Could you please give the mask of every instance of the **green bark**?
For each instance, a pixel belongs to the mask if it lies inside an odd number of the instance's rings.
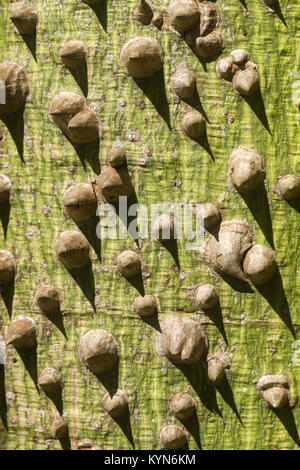
[[[230,83],[217,79],[214,62],[207,64],[207,71],[183,42],[167,31],[160,32],[153,26],[142,26],[131,18],[135,1],[107,1],[107,32],[90,8],[77,0],[35,0],[31,2],[39,10],[40,20],[36,43],[36,62],[21,37],[15,34],[9,20],[15,1],[3,2],[0,7],[0,59],[18,62],[27,70],[31,86],[31,96],[26,108],[24,122],[24,164],[8,128],[1,121],[0,170],[12,180],[13,186],[10,216],[6,239],[2,236],[1,248],[8,249],[16,255],[18,266],[11,318],[23,314],[34,317],[39,327],[37,371],[49,366],[58,366],[64,378],[63,409],[68,418],[71,446],[83,438],[89,438],[105,449],[131,449],[130,432],[136,449],[160,449],[158,431],[165,422],[176,422],[167,409],[167,398],[175,392],[189,390],[198,402],[197,422],[191,423],[190,449],[296,449],[299,445],[296,428],[300,418],[299,406],[279,417],[266,407],[256,393],[255,380],[264,373],[282,373],[290,375],[294,397],[300,394],[299,365],[292,357],[294,340],[299,338],[299,213],[272,193],[272,187],[278,175],[300,172],[298,110],[291,99],[299,77],[299,3],[279,0],[286,25],[278,15],[270,15],[260,0],[247,0],[248,10],[239,0],[223,0],[217,3],[224,19],[221,26],[226,38],[225,55],[235,48],[246,48],[260,70],[262,97],[270,132],[244,99],[234,94]],[[123,247],[136,248],[133,240],[103,240],[101,248],[101,263],[93,250],[93,272],[95,284],[96,311],[65,269],[54,260],[53,243],[61,231],[75,228],[74,222],[63,217],[62,195],[69,181],[86,182],[96,177],[89,163],[84,168],[73,147],[50,121],[47,114],[50,100],[58,92],[64,90],[82,93],[71,73],[57,63],[58,48],[69,39],[81,39],[89,46],[88,73],[88,103],[96,106],[102,122],[103,131],[99,154],[101,164],[105,164],[107,152],[115,141],[120,139],[126,147],[129,168],[133,175],[138,202],[149,206],[154,203],[174,201],[219,202],[224,220],[245,218],[256,229],[256,242],[269,245],[273,237],[283,288],[277,283],[266,297],[256,290],[252,293],[238,293],[200,262],[198,253],[186,249],[184,240],[178,240],[180,271],[174,269],[174,258],[153,240],[144,240],[140,252],[149,275],[144,278],[145,291],[158,299],[160,321],[167,313],[205,320],[211,353],[226,349],[226,345],[216,325],[198,311],[189,298],[191,286],[200,282],[211,282],[219,289],[228,352],[232,355],[232,367],[227,374],[229,385],[223,395],[208,388],[198,368],[189,368],[186,374],[173,365],[164,363],[154,350],[155,329],[131,314],[131,304],[137,294],[136,289],[118,275],[115,268],[115,257]],[[60,449],[61,443],[50,438],[49,429],[55,406],[44,394],[38,392],[18,353],[9,346],[1,392],[0,442],[4,449]],[[130,397],[130,430],[127,422],[123,429],[103,412],[101,402],[105,388],[91,373],[83,370],[76,353],[79,338],[88,330],[97,327],[105,328],[116,337],[120,350],[118,384]],[[155,82],[149,92],[157,94],[161,112],[165,117],[169,108],[170,128],[151,102],[131,78],[124,74],[119,61],[122,44],[135,35],[148,35],[158,38],[164,50],[164,79],[168,106],[163,100],[163,91]],[[179,119],[187,106],[176,101],[168,83],[176,65],[184,59],[196,74],[200,99],[209,120],[207,134],[214,161],[202,147],[183,136],[179,129]],[[267,173],[266,183],[267,201],[260,198],[253,202],[252,213],[239,195],[229,191],[226,181],[229,155],[239,144],[255,148],[265,158]],[[39,313],[32,301],[37,287],[42,282],[56,284],[64,293],[64,324],[66,335]],[[10,321],[5,304],[1,302],[1,333],[5,333]],[[20,144],[20,129],[13,124],[14,139]],[[295,333],[294,338],[288,325],[288,305]],[[262,116],[262,103],[256,103],[255,110]],[[8,408],[5,414],[4,393]],[[157,9],[167,6],[166,0]]]

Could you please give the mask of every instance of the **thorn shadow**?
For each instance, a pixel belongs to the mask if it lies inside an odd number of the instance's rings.
[[[91,305],[94,311],[96,311],[95,302],[95,284],[91,261],[89,261],[86,266],[81,268],[71,269],[67,269],[69,273],[80,288],[82,292]]]
[[[97,231],[96,231],[98,223],[99,223],[99,217],[95,215],[91,217],[87,220],[83,222],[77,222],[76,225],[86,238],[91,246],[94,250],[96,254],[99,261],[101,262],[101,240],[97,235]]]
[[[5,239],[6,239],[9,220],[10,215],[11,207],[10,201],[5,201],[7,202],[2,202],[0,205],[0,217],[3,230],[4,238]]]
[[[300,213],[300,198],[296,198],[298,199],[287,201],[289,200],[284,200],[284,202],[285,202],[292,208],[297,212]]]
[[[291,437],[298,447],[300,447],[300,441],[298,432],[293,413],[291,408],[285,407],[286,408],[278,409],[271,409],[281,422],[290,436]]]
[[[4,364],[0,364],[0,416],[3,424],[6,430],[8,429],[7,410],[6,394],[5,387],[5,371]]]
[[[228,275],[222,274],[218,272],[220,276],[226,283],[230,285],[233,290],[243,293],[254,293],[254,291],[251,287],[249,283],[246,281],[241,280]]]
[[[239,421],[242,425],[244,428],[244,426],[237,408],[232,390],[231,386],[230,385],[226,376],[225,376],[224,380],[222,384],[216,387],[218,391],[221,395],[223,399],[230,407],[235,414]]]
[[[59,441],[63,450],[71,450],[71,444],[69,435],[69,431],[68,429],[67,434],[64,438],[59,438]]]
[[[220,223],[208,229],[209,228],[205,228],[205,231],[211,235],[214,236],[214,237],[218,242],[219,238],[219,233],[221,221]]]
[[[247,4],[245,0],[239,0],[243,7],[247,10],[248,10],[248,8]]]
[[[36,43],[37,33],[35,30],[33,33],[25,34],[20,34],[27,47],[31,53],[35,61],[37,62],[36,51]]]
[[[272,248],[274,249],[274,241],[273,234],[272,221],[270,211],[268,198],[264,182],[262,182],[255,190],[248,193],[242,192],[239,193],[243,199],[255,220],[256,220],[265,237]]]
[[[287,298],[284,289],[281,275],[278,266],[274,275],[270,281],[264,284],[258,285],[254,285],[258,291],[267,301],[272,308],[277,314],[285,324],[290,331],[293,337],[296,338],[296,336],[291,317],[290,310]]]
[[[13,303],[15,288],[15,279],[14,279],[8,284],[4,285],[0,285],[0,293],[7,310],[9,317],[13,316],[12,315]]]
[[[61,416],[63,413],[63,404],[62,395],[62,391],[55,393],[48,393],[44,392],[47,397],[52,401],[58,412]]]
[[[138,206],[138,202],[137,195],[134,189],[133,192],[126,201],[126,206],[122,204],[116,203],[111,203],[115,210],[117,215],[124,225],[130,237],[135,241],[137,246],[139,247],[138,230],[138,220],[137,215],[137,211],[135,215],[130,215],[130,209]],[[119,170],[116,168],[117,172]],[[121,169],[124,170],[124,167]],[[128,171],[126,166],[127,173]]]
[[[142,271],[140,271],[136,276],[129,278],[124,277],[126,276],[121,276],[125,279],[138,291],[140,295],[144,297],[145,295],[144,283],[143,278]]]
[[[164,72],[163,68],[157,72],[150,77],[142,78],[134,78],[134,80],[137,85],[152,103],[159,115],[163,118],[167,125],[170,130],[171,128],[170,117],[169,104],[167,98],[165,86]]]
[[[87,97],[88,93],[88,76],[87,63],[85,62],[81,67],[75,70],[68,67],[67,68],[71,74],[81,90],[84,96]]]
[[[107,0],[101,0],[100,5],[92,5],[88,4],[89,8],[91,8],[94,12],[97,17],[98,20],[105,32],[107,32]],[[82,1],[85,3],[86,3],[84,0]]]
[[[189,47],[199,62],[202,66],[205,73],[209,73],[207,71],[207,63],[210,63],[204,59],[204,58],[197,55],[194,49],[194,48]]]
[[[198,418],[196,413],[194,413],[194,414],[191,418],[187,420],[183,420],[179,419],[179,420],[183,426],[184,426],[194,439],[196,443],[199,450],[202,450],[202,448],[200,436],[200,430]]]
[[[273,8],[272,6],[272,9],[275,14],[279,18],[286,28],[288,28],[288,26],[282,12],[280,4],[278,0],[275,0],[275,4]]]
[[[38,393],[39,395],[38,380],[37,359],[37,344],[36,346],[28,350],[20,350],[16,348],[15,348],[19,355],[23,363],[25,368],[28,372],[35,386]]]
[[[182,365],[174,364],[183,374],[187,379],[191,385],[201,401],[206,408],[212,412],[214,412],[221,417],[223,417],[221,411],[218,406],[216,398],[216,392],[214,388],[208,382],[206,376],[206,372],[201,364],[197,363],[198,364],[186,365]]]
[[[199,94],[198,89],[196,89],[194,94],[191,98],[183,100],[184,102],[193,108],[200,112],[207,122],[210,124],[209,118],[208,117],[205,111],[201,102]]]
[[[245,100],[252,110],[256,115],[269,134],[272,135],[269,124],[265,109],[265,107],[260,87],[259,88],[259,89],[254,95],[250,96],[243,96],[241,97]]]
[[[100,374],[94,374],[99,381],[109,393],[112,391],[116,391],[118,388],[119,367],[119,363],[118,362],[112,369],[106,372],[104,372]]]
[[[56,311],[58,312],[47,313],[47,315],[44,311],[43,313],[48,320],[52,323],[59,329],[66,339],[68,339],[65,329],[63,321],[63,316],[61,311]]]
[[[200,139],[199,143],[202,147],[206,151],[213,161],[215,161],[215,158],[209,143],[207,134],[207,130],[205,130],[204,136]]]
[[[180,265],[178,251],[178,243],[176,238],[172,239],[166,240],[161,240],[159,243],[167,250],[172,257],[175,263],[178,268],[179,271],[180,269]]]
[[[73,143],[68,139],[72,145],[79,158],[84,169],[86,172],[86,162],[88,162],[95,174],[99,175],[101,171],[99,156],[100,140],[94,142],[82,144],[77,144]]]
[[[100,139],[93,142],[85,143],[81,144],[77,144],[72,141],[63,129],[59,128],[65,137],[72,146],[80,160],[82,166],[85,172],[87,170],[86,166],[86,162],[88,162],[95,174],[99,175],[101,171],[101,167],[99,157]]]
[[[20,111],[6,116],[2,115],[1,120],[3,121],[7,128],[15,144],[20,158],[23,164],[25,163],[24,158],[24,109]]]
[[[158,314],[156,311],[156,313],[150,316],[146,316],[140,317],[143,322],[149,325],[159,332],[162,333],[158,318]]]
[[[205,309],[204,312],[217,327],[225,342],[228,346],[228,341],[225,330],[224,326],[223,317],[220,304],[218,301],[218,305],[216,307],[208,309]]]
[[[118,425],[125,436],[129,442],[133,449],[135,449],[135,446],[132,432],[129,409],[127,409],[125,413],[121,416],[117,418],[112,418]]]
[[[204,135],[197,139],[194,139],[190,137],[188,138],[197,143],[206,151],[213,161],[215,161],[215,158],[209,143],[207,133],[207,129],[205,129]]]

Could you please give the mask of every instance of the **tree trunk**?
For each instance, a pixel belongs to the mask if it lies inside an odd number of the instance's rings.
[[[77,442],[87,438],[104,449],[160,449],[159,432],[164,423],[178,422],[168,411],[168,398],[176,392],[189,391],[198,403],[197,418],[187,422],[190,449],[296,449],[300,445],[297,430],[300,414],[298,405],[283,413],[274,413],[258,395],[255,383],[262,374],[287,374],[290,378],[293,401],[300,392],[298,350],[300,293],[299,258],[299,213],[271,191],[278,175],[300,172],[299,145],[299,110],[295,104],[300,87],[299,66],[299,3],[282,0],[274,15],[260,0],[221,0],[217,2],[222,18],[220,29],[225,33],[226,45],[223,56],[238,48],[248,49],[252,62],[257,63],[261,81],[261,100],[247,101],[234,93],[231,84],[218,78],[215,69],[216,62],[202,63],[183,41],[165,28],[160,31],[153,25],[143,26],[131,17],[135,2],[103,0],[98,17],[88,5],[78,0],[32,0],[39,13],[36,45],[16,34],[9,20],[15,1],[3,2],[0,8],[0,61],[17,62],[27,70],[31,90],[24,116],[7,123],[0,122],[0,171],[11,179],[13,185],[9,218],[3,214],[2,248],[14,253],[18,265],[14,294],[3,291],[1,306],[1,332],[4,336],[12,317],[24,314],[35,319],[39,331],[37,356],[23,359],[13,346],[7,346],[6,363],[1,366],[1,399],[0,442],[3,449],[77,449]],[[218,202],[224,220],[245,219],[254,227],[256,243],[275,247],[280,276],[269,290],[253,288],[253,292],[239,292],[201,262],[198,250],[189,250],[185,239],[178,240],[178,269],[175,256],[154,240],[144,238],[139,249],[128,233],[126,239],[106,239],[101,242],[101,251],[92,249],[92,273],[77,282],[54,258],[53,245],[60,232],[78,227],[63,214],[62,195],[71,182],[91,182],[106,163],[108,150],[117,140],[124,144],[138,202],[147,206],[164,202]],[[158,299],[160,321],[167,315],[185,316],[204,323],[209,341],[209,353],[226,352],[231,356],[231,366],[227,373],[228,384],[218,389],[209,386],[202,368],[193,366],[180,368],[162,359],[155,350],[156,325],[146,323],[131,312],[131,304],[139,292],[116,272],[116,256],[124,247],[136,250],[142,255],[144,290]],[[106,389],[114,385],[112,375],[102,382],[82,366],[77,355],[78,342],[86,331],[99,327],[111,332],[119,344],[118,387],[128,393],[130,419],[116,422],[104,412],[101,401]],[[99,150],[89,146],[78,152],[48,117],[49,100],[59,91],[87,92],[87,103],[98,112],[103,126]],[[183,59],[197,76],[197,86],[202,107],[207,117],[207,139],[210,151],[182,134],[179,125],[181,115],[191,107],[177,99],[170,88],[170,77]],[[164,50],[164,74],[148,82],[144,89],[123,71],[119,57],[122,46],[133,36],[151,36],[157,38]],[[265,192],[246,201],[227,186],[228,160],[233,150],[242,145],[255,149],[264,157],[266,168]],[[65,383],[62,394],[63,412],[68,419],[70,443],[52,439],[49,428],[57,406],[36,385],[38,375],[46,367],[57,367],[61,372]],[[44,282],[56,285],[63,290],[63,326],[59,328],[40,313],[33,301],[37,287]],[[70,39],[81,39],[89,48],[88,77],[75,77],[58,63],[58,49]],[[203,282],[215,284],[219,293],[223,324],[203,314],[191,300],[192,287]],[[165,0],[155,11],[168,7]]]

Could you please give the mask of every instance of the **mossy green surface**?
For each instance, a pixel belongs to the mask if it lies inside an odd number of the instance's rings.
[[[159,449],[159,430],[164,423],[176,421],[168,413],[167,398],[174,393],[189,390],[198,402],[197,422],[191,424],[190,449],[296,449],[300,445],[297,432],[300,422],[299,405],[278,417],[268,409],[256,393],[255,380],[264,373],[285,373],[291,377],[293,397],[300,396],[299,367],[296,340],[300,338],[299,214],[271,191],[278,175],[300,172],[299,111],[293,101],[300,86],[299,50],[300,44],[300,4],[286,0],[278,0],[286,25],[278,15],[272,15],[260,0],[249,0],[245,3],[237,0],[223,0],[217,2],[223,18],[221,26],[226,38],[224,56],[235,48],[246,48],[260,71],[261,90],[269,131],[245,100],[234,93],[231,84],[217,78],[214,62],[207,64],[207,72],[182,40],[175,38],[169,31],[141,25],[131,17],[135,1],[107,0],[107,17],[102,13],[102,25],[89,7],[78,0],[32,0],[41,15],[36,40],[36,61],[20,36],[15,33],[9,20],[15,1],[2,2],[0,8],[0,60],[17,62],[25,67],[31,84],[31,93],[24,117],[24,164],[6,126],[1,121],[0,171],[9,177],[13,184],[10,216],[6,240],[1,232],[1,248],[10,250],[16,257],[18,265],[12,311],[12,317],[22,314],[33,316],[38,326],[37,371],[53,366],[60,369],[64,379],[63,408],[69,422],[71,447],[76,449],[76,442],[87,437],[105,449]],[[123,247],[136,248],[133,240],[103,240],[101,248],[101,263],[92,251],[96,311],[66,270],[56,262],[53,252],[54,241],[61,231],[77,227],[63,216],[62,193],[70,182],[87,182],[96,176],[88,162],[85,169],[74,148],[49,120],[48,109],[51,98],[58,92],[64,90],[82,93],[70,72],[58,64],[58,49],[69,39],[82,39],[89,48],[88,71],[88,103],[96,109],[102,121],[102,136],[99,153],[100,165],[106,164],[107,152],[115,141],[122,140],[126,149],[129,168],[133,175],[138,202],[148,205],[163,202],[219,202],[224,220],[245,219],[254,227],[258,243],[269,244],[273,239],[287,303],[276,285],[268,300],[256,290],[252,293],[235,292],[226,282],[214,275],[199,260],[198,252],[187,250],[183,239],[178,241],[180,271],[174,268],[174,260],[168,252],[152,240],[144,240],[139,251],[143,259],[145,292],[157,297],[159,304],[159,320],[169,313],[205,320],[188,297],[192,286],[200,282],[211,282],[217,286],[232,365],[227,375],[229,385],[223,394],[208,388],[199,368],[189,368],[186,374],[171,364],[165,364],[155,352],[154,343],[155,329],[131,313],[131,305],[138,292],[116,273],[115,257]],[[9,346],[1,388],[0,444],[4,449],[61,449],[61,443],[50,438],[49,428],[55,407],[45,395],[38,392],[18,353]],[[79,339],[88,329],[103,327],[115,336],[120,348],[118,384],[130,397],[130,432],[128,422],[123,430],[102,411],[101,400],[105,389],[91,373],[82,368],[76,352]],[[122,45],[134,35],[149,35],[157,38],[164,49],[164,81],[167,104],[163,99],[163,87],[154,82],[149,91],[160,105],[160,114],[134,81],[123,72],[118,58]],[[201,147],[182,135],[179,129],[179,119],[188,106],[176,100],[170,89],[170,77],[183,59],[196,74],[200,100],[208,118],[207,135],[214,159]],[[229,190],[227,184],[228,160],[230,154],[239,144],[254,148],[265,158],[267,203],[259,197],[251,212],[241,197]],[[36,289],[42,283],[52,283],[61,288],[64,296],[64,324],[66,335],[39,313],[33,302]],[[206,327],[211,352],[226,350],[226,345],[216,325],[207,318]],[[5,334],[10,320],[5,304],[1,301],[1,333]],[[294,329],[294,337],[287,325],[289,311]],[[163,117],[169,109],[170,129]],[[168,5],[165,1],[156,7],[158,11]],[[6,392],[7,414],[3,396]],[[262,104],[256,108],[261,116]]]

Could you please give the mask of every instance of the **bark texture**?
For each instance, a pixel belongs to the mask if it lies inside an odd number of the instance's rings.
[[[291,380],[291,395],[299,396],[300,345],[294,341],[300,338],[299,212],[271,192],[277,177],[284,174],[300,174],[299,110],[294,102],[300,86],[299,63],[300,31],[299,27],[300,3],[280,0],[280,9],[273,15],[260,0],[222,0],[217,2],[223,18],[219,29],[225,33],[226,45],[222,58],[238,47],[248,50],[260,73],[262,101],[250,102],[235,94],[230,83],[217,78],[214,62],[202,64],[184,42],[168,31],[142,25],[131,17],[136,0],[102,0],[99,17],[85,4],[77,0],[31,0],[31,4],[40,12],[36,41],[36,61],[33,44],[15,33],[9,19],[16,1],[0,2],[0,60],[17,62],[26,69],[31,87],[30,99],[26,107],[23,127],[22,118],[0,124],[0,171],[12,180],[12,191],[9,224],[6,213],[1,217],[6,233],[1,232],[1,248],[14,253],[18,266],[13,295],[3,289],[0,316],[1,334],[6,332],[11,319],[23,314],[35,319],[39,332],[37,356],[20,356],[12,346],[8,346],[5,366],[0,365],[0,445],[6,449],[75,449],[78,441],[89,439],[104,449],[160,449],[159,429],[170,422],[180,424],[170,413],[167,399],[176,393],[188,391],[197,401],[197,418],[185,425],[191,434],[189,449],[294,449],[299,447],[298,431],[300,411],[297,405],[291,411],[275,413],[267,408],[257,393],[255,383],[262,374],[287,374]],[[218,391],[208,385],[200,366],[177,367],[163,361],[154,348],[155,328],[131,312],[131,305],[138,293],[116,270],[115,258],[122,249],[137,249],[129,235],[126,240],[104,240],[92,253],[92,267],[83,278],[75,279],[54,258],[53,245],[60,232],[77,229],[73,221],[63,216],[62,194],[71,183],[86,183],[100,173],[110,148],[117,141],[123,142],[139,203],[180,202],[219,202],[224,220],[245,219],[254,227],[257,242],[275,248],[280,273],[271,288],[239,293],[199,261],[198,251],[186,250],[185,240],[178,240],[179,270],[170,252],[153,240],[144,240],[141,249],[145,292],[158,298],[159,321],[167,315],[183,316],[205,323],[210,344],[209,353],[226,352],[231,355],[231,367],[227,374],[228,383]],[[47,116],[51,98],[61,90],[83,94],[72,74],[58,63],[59,48],[72,39],[81,40],[89,47],[87,84],[82,74],[78,80],[87,95],[88,105],[99,114],[102,124],[102,134],[99,151],[93,145],[78,153]],[[180,118],[189,107],[175,96],[170,87],[170,79],[183,59],[196,75],[200,102],[195,105],[204,109],[207,117],[207,134],[212,156],[201,146],[183,135],[179,127]],[[164,74],[147,81],[144,90],[122,70],[119,57],[122,46],[132,37],[149,35],[159,40],[164,52]],[[77,346],[84,333],[98,327],[113,334],[118,343],[120,359],[117,373],[100,380],[84,369],[77,356]],[[266,189],[248,200],[227,187],[228,157],[237,146],[251,147],[264,157],[266,166]],[[68,420],[69,438],[61,442],[50,437],[50,424],[56,412],[55,403],[35,387],[39,373],[46,367],[53,367],[62,373],[64,384],[62,395],[63,411]],[[63,321],[56,326],[39,312],[33,301],[37,287],[46,283],[55,285],[63,291]],[[215,284],[219,293],[223,324],[200,312],[190,299],[193,286],[201,283]],[[116,422],[103,410],[101,402],[107,388],[119,388],[128,394],[130,417]],[[169,4],[165,0],[154,9],[160,11]]]

